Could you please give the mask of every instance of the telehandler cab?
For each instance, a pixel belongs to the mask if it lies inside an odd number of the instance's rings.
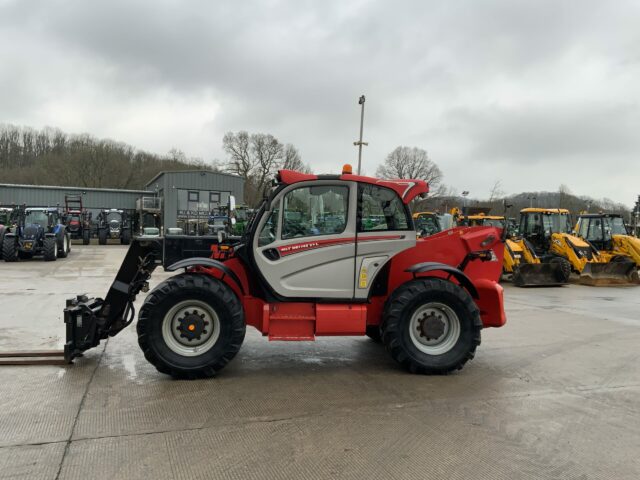
[[[140,309],[137,326],[138,342],[145,356],[159,371],[182,379],[214,376],[236,355],[243,341],[247,324],[257,329],[270,340],[309,341],[318,336],[365,335],[382,340],[391,356],[412,373],[443,374],[459,369],[476,353],[482,327],[500,327],[506,322],[502,287],[497,283],[502,269],[503,241],[497,228],[457,228],[417,240],[408,203],[429,190],[423,180],[385,180],[353,175],[347,165],[342,175],[312,175],[281,169],[272,190],[241,237],[201,237],[135,238],[105,299],[81,296],[68,300],[64,315],[67,331],[65,357],[68,362],[124,328],[134,320],[133,302],[140,291],[147,291],[150,275],[158,265],[169,271],[185,270],[154,287]]]

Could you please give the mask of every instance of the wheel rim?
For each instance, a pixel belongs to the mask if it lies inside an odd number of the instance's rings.
[[[200,355],[211,349],[216,343],[220,334],[220,320],[214,309],[208,304],[199,300],[186,300],[178,303],[169,310],[163,319],[162,328],[163,339],[171,351],[180,355],[191,357]]]
[[[424,353],[431,355],[441,355],[451,350],[455,345],[459,339],[461,330],[460,321],[456,313],[448,306],[444,304],[435,302],[431,302],[418,307],[413,314],[409,325],[410,331],[410,337],[415,347]]]

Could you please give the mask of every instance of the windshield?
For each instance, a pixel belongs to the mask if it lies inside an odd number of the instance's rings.
[[[0,212],[0,225],[8,225],[9,221],[9,213],[7,212]]]
[[[31,211],[26,213],[25,220],[25,224],[37,224],[45,228],[48,224],[48,216],[46,212],[42,211]]]
[[[521,229],[524,234],[543,234],[546,236],[552,233],[568,233],[572,231],[569,215],[565,213],[552,213],[534,212],[532,213],[528,213],[522,217]],[[524,223],[526,219],[526,224]]]

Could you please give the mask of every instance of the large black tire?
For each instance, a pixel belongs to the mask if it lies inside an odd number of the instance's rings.
[[[14,262],[18,260],[18,252],[17,243],[15,237],[9,237],[5,236],[3,240],[2,247],[2,258],[7,262]]]
[[[70,244],[70,237],[65,231],[61,237],[60,241],[58,241],[58,258],[66,258],[71,249]]]
[[[383,315],[382,334],[383,343],[394,359],[412,373],[429,374],[445,374],[462,368],[465,363],[474,357],[475,351],[481,340],[481,330],[482,326],[479,311],[468,292],[461,287],[446,280],[435,278],[424,278],[410,281],[396,289],[387,301]],[[425,345],[420,342],[442,342],[432,345]],[[412,333],[412,323],[417,326],[416,332]],[[425,324],[429,321],[429,330],[424,330]],[[431,334],[439,336],[430,339]],[[420,312],[425,312],[423,317]]]
[[[56,237],[45,237],[43,243],[43,253],[45,261],[54,261],[57,259],[58,251],[58,242]]]
[[[239,300],[233,291],[221,281],[205,274],[194,274],[186,273],[172,277],[158,285],[147,297],[140,311],[137,325],[138,341],[146,359],[161,372],[177,378],[194,379],[214,376],[237,354],[243,342],[246,328],[243,310]],[[194,308],[193,314],[212,320],[204,328],[212,327],[209,333],[209,343],[204,343],[201,347],[210,346],[204,353],[188,356],[179,352],[180,348],[191,348],[191,344],[181,345],[183,335],[176,332],[185,325],[182,321],[190,319],[188,309]],[[207,306],[217,315],[217,323],[209,313],[205,316]]]
[[[83,228],[82,235],[83,245],[89,245],[90,241],[90,230],[87,228]]]
[[[107,229],[103,228],[98,230],[98,240],[100,245],[106,245],[107,243],[108,232]]]
[[[566,282],[568,282],[570,278],[572,270],[571,264],[568,260],[563,257],[557,256],[553,256],[549,261],[549,263],[559,264],[562,272],[564,276]]]
[[[379,325],[368,325],[366,328],[366,336],[370,338],[372,340],[377,343],[381,343],[382,339],[382,337],[381,330]]]
[[[125,229],[122,233],[121,243],[124,245],[129,245],[131,242],[131,232],[129,229]]]

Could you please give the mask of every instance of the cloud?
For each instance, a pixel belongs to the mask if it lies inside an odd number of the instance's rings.
[[[398,145],[425,147],[444,172],[448,183],[482,196],[499,177],[510,192],[528,187],[553,190],[565,182],[577,193],[606,196],[631,204],[638,190],[631,171],[638,144],[640,31],[637,27],[640,7],[636,2],[605,3],[593,1],[543,2],[486,1],[321,2],[273,0],[265,2],[206,1],[106,2],[60,1],[25,2],[0,0],[0,89],[1,121],[38,127],[48,125],[125,141],[144,149],[162,153],[174,146],[207,160],[224,157],[220,142],[225,131],[245,129],[270,133],[299,147],[304,159],[319,171],[335,171],[346,161],[355,161],[359,116],[357,96],[366,93],[365,138],[371,144],[364,151],[365,170],[370,173]]]

